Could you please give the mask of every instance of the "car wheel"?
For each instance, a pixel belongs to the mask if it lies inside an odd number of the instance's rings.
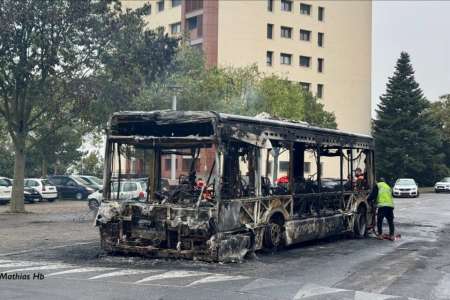
[[[364,238],[367,236],[368,232],[367,219],[367,215],[365,206],[361,205],[358,208],[355,218],[353,232],[353,236],[356,238]]]
[[[89,199],[88,202],[88,206],[90,210],[94,211],[98,210],[98,209],[100,205],[99,201],[95,199]]]
[[[76,200],[82,200],[83,198],[83,194],[81,192],[77,192],[75,196]]]
[[[58,198],[50,198],[46,200],[49,202],[53,202]]]

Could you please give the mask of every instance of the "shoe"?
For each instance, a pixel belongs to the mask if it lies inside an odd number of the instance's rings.
[[[379,240],[383,240],[384,239],[382,234],[378,234],[377,236],[376,234],[376,238]]]
[[[395,236],[394,235],[390,235],[387,239],[391,241],[395,241]]]

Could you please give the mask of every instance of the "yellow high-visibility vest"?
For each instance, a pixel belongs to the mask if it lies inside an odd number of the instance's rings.
[[[379,207],[390,207],[394,208],[394,203],[392,193],[392,191],[389,185],[384,182],[381,182],[377,183],[378,188],[377,205]]]

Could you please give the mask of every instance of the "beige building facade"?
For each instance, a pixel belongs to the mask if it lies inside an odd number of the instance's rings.
[[[123,1],[124,6],[130,8],[139,7],[146,3],[150,5],[150,14],[146,20],[150,28],[163,27],[170,35],[188,31],[193,46],[201,48],[208,64],[223,66],[243,66],[257,64],[261,71],[268,74],[274,73],[300,84],[318,97],[328,111],[335,113],[339,129],[366,134],[370,134],[371,112],[371,51],[372,29],[372,1],[335,1],[271,0],[163,0],[137,1]]]

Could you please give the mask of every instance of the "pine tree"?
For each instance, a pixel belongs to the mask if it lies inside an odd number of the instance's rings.
[[[383,177],[391,183],[398,178],[414,178],[420,185],[431,185],[437,175],[434,171],[439,159],[438,150],[440,142],[438,132],[430,116],[429,108],[430,104],[425,98],[419,84],[415,81],[414,72],[408,53],[402,52],[397,62],[393,76],[388,79],[386,93],[380,97],[381,102],[377,110],[377,118],[374,122],[374,134],[376,149],[377,176]]]

